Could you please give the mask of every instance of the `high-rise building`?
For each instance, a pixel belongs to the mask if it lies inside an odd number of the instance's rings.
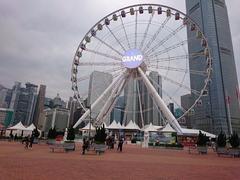
[[[226,5],[225,0],[186,0],[186,4],[187,14],[199,25],[207,39],[212,57],[212,65],[213,69],[210,82],[208,88],[208,96],[202,98],[202,106],[195,107],[195,111],[194,116],[191,117],[194,127],[200,129],[217,134],[222,130],[229,135],[233,131],[240,133],[240,114],[238,101],[236,91],[238,83],[233,48],[231,35]],[[190,69],[197,70],[205,70],[206,63],[205,59],[199,57],[189,58],[189,62]],[[200,90],[203,80],[198,76],[190,75],[191,89]],[[191,40],[188,45],[189,53],[190,54],[203,51],[203,48],[199,44],[198,40],[193,41]],[[188,31],[188,38],[193,40],[193,36],[196,36],[196,32]],[[194,100],[197,98],[192,94]]]
[[[0,125],[2,125],[6,128],[9,126],[12,120],[14,110],[10,109],[2,108],[0,108]]]
[[[154,102],[152,98],[149,94],[147,88],[143,82],[135,79],[130,79],[124,91],[125,103],[125,108],[124,121],[126,125],[130,120],[132,120],[142,128],[142,124],[146,125],[147,124],[152,123],[155,125],[162,125],[162,115],[158,107]],[[158,72],[151,71],[148,76],[153,86],[161,97],[162,97],[162,79]],[[141,112],[141,108],[142,110],[142,115]],[[143,123],[142,121],[143,118]]]
[[[33,123],[40,129],[44,128],[43,127],[44,115],[43,109],[44,110],[45,95],[46,91],[46,86],[44,85],[40,85],[39,92],[37,98],[36,106],[34,115],[34,119]]]
[[[68,108],[70,112],[69,123],[70,126],[73,126],[76,122],[74,119],[74,114],[80,107],[80,106],[77,100],[74,100],[74,98],[70,97],[67,105],[67,110]]]
[[[32,123],[33,121],[34,109],[35,109],[37,94],[37,87],[39,86],[30,83],[26,83],[25,86],[27,87],[21,87],[21,83],[17,82],[15,82],[15,84],[13,87],[12,92],[12,96],[10,106],[11,109],[14,109],[14,113],[13,122],[11,122],[12,125],[16,124],[21,121],[24,125],[28,125]]]
[[[124,96],[120,96],[117,100],[116,104],[111,113],[111,117],[110,118],[111,122],[110,122],[111,124],[114,119],[116,122],[120,122],[122,125],[124,113]]]
[[[95,71],[90,75],[89,88],[88,95],[88,99],[87,106],[89,106],[94,103],[97,99],[111,83],[113,79],[113,77],[111,74],[97,71]],[[96,105],[95,108],[91,109],[91,116],[92,118],[96,118],[108,98],[107,96],[103,98],[101,102]],[[108,125],[110,122],[110,113],[112,112],[109,112],[109,114],[105,119],[105,121]],[[109,94],[110,96],[110,93]]]
[[[4,87],[5,86],[0,85],[0,108],[9,108],[12,94],[12,90]]]
[[[44,134],[48,133],[49,129],[54,128],[58,131],[64,132],[67,127],[68,129],[69,121],[69,111],[68,109],[58,108],[59,107],[52,109],[46,109],[44,110],[45,114],[45,119],[43,128]]]

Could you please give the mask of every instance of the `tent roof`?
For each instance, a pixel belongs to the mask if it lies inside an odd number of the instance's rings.
[[[171,126],[169,123],[160,131],[163,132],[176,132]]]
[[[91,122],[91,129],[90,127],[90,123],[89,123],[84,127],[80,129],[83,130],[95,130],[95,128],[92,124]]]
[[[32,131],[36,128],[34,124],[33,123],[26,128],[26,129]]]
[[[144,131],[149,132],[157,132],[158,130],[151,122],[149,125],[145,125],[143,129]]]
[[[124,128],[124,129],[135,130],[140,130],[139,126],[136,124],[135,125],[135,121],[134,123],[131,119],[130,121]]]
[[[25,128],[21,122],[20,120],[20,122],[13,126],[7,129],[14,130],[27,130],[29,129]]]
[[[117,123],[120,128],[120,129],[124,129],[125,127],[120,124],[122,123],[119,122]]]
[[[120,124],[116,123],[116,122],[114,119],[111,124],[106,128],[109,129],[121,129],[122,128]]]

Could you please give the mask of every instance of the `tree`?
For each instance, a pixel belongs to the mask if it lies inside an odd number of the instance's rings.
[[[199,133],[197,143],[198,146],[206,146],[208,139],[208,138],[205,133],[204,135],[200,130]]]
[[[226,145],[226,135],[222,130],[218,136],[217,141],[217,146],[220,147],[225,147]]]
[[[53,128],[49,129],[48,136],[49,139],[55,139],[57,134],[55,127],[52,129]]]
[[[236,132],[232,132],[234,133],[230,136],[229,141],[233,149],[234,148],[238,148],[239,146],[239,138],[237,133]]]
[[[94,138],[95,142],[95,143],[99,144],[103,144],[105,142],[107,134],[106,136],[106,134],[104,124],[103,127],[100,127],[96,129],[96,134]]]
[[[75,138],[75,131],[73,127],[69,127],[71,128],[68,128],[67,140],[73,141]]]

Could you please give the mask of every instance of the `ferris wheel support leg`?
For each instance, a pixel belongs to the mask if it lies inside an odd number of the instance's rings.
[[[102,101],[103,98],[107,96],[107,95],[113,88],[117,82],[124,78],[125,74],[125,72],[123,73],[116,78],[115,81],[112,82],[98,98],[92,105],[91,103],[91,109],[93,109],[98,103]],[[88,109],[80,118],[75,124],[73,127],[74,128],[76,128],[80,123],[84,121],[86,117],[90,114],[90,110]]]
[[[182,129],[181,127],[174,116],[172,114],[166,105],[153,86],[144,73],[141,69],[142,68],[138,67],[138,71],[143,80],[143,81],[147,88],[149,92],[153,97],[153,99],[156,103],[159,108],[161,109],[167,120],[173,127],[177,132],[177,133],[182,134]]]
[[[111,112],[115,105],[117,101],[117,97],[120,95],[126,84],[128,78],[126,77],[122,79],[118,84],[119,86],[116,88],[114,90],[110,96],[105,103],[98,116],[96,120],[96,123],[102,122],[105,118],[109,112]]]

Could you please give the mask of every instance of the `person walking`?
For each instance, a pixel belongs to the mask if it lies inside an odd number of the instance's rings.
[[[30,148],[32,148],[32,145],[34,141],[34,135],[32,134],[30,138],[29,145]]]
[[[119,141],[117,151],[120,150],[120,152],[122,152],[123,142],[123,138],[120,138]]]
[[[25,149],[28,149],[29,145],[29,135],[24,138],[26,138],[25,141]]]

